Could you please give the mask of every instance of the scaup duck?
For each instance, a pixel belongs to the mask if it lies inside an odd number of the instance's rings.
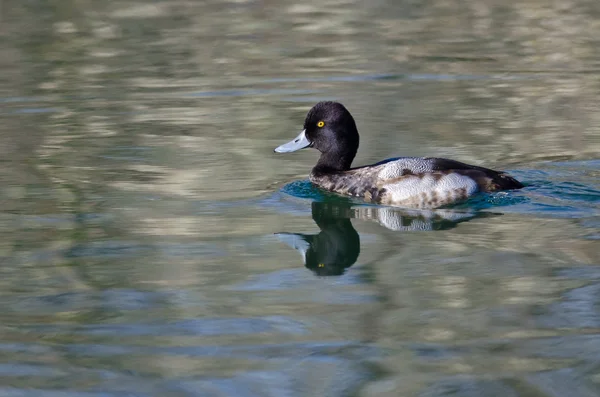
[[[321,152],[321,156],[309,176],[310,181],[323,189],[345,195],[361,198],[368,202],[397,206],[431,209],[463,201],[478,192],[488,192],[523,188],[522,184],[505,173],[444,158],[401,157],[385,160],[375,164],[355,168],[351,168],[351,164],[357,152],[359,144],[359,136],[354,118],[342,104],[335,102],[320,102],[309,111],[305,119],[303,131],[293,140],[276,148],[274,152],[281,153],[293,152],[310,146]]]

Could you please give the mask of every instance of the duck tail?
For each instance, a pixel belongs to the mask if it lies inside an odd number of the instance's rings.
[[[500,190],[520,189],[525,186],[520,182],[514,178],[504,173],[500,173],[493,179],[493,183],[497,185]]]

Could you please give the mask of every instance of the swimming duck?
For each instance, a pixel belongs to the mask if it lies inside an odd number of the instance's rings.
[[[375,164],[350,168],[359,146],[359,135],[354,119],[348,110],[339,102],[318,102],[307,114],[302,132],[293,140],[276,148],[274,152],[281,153],[293,152],[310,146],[321,152],[321,156],[309,176],[310,181],[323,189],[341,194],[360,198],[368,202],[396,206],[431,209],[456,203],[465,200],[478,192],[488,192],[523,188],[522,184],[505,173],[444,158],[416,157],[403,157],[388,159]]]

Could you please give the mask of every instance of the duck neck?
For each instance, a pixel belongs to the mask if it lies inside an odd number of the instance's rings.
[[[330,151],[322,153],[316,165],[312,170],[313,174],[336,172],[346,171],[350,169],[351,165],[356,153],[356,150],[352,151],[346,151],[339,150],[335,151]]]

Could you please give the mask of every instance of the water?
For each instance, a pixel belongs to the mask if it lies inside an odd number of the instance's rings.
[[[0,396],[145,396],[595,396],[600,394],[600,206],[599,11],[596,1],[579,0],[545,4],[529,0],[496,4],[445,1],[307,2],[222,1],[194,2],[53,2],[4,0],[0,5],[0,181],[0,308]],[[317,157],[311,150],[287,155],[272,154],[273,148],[297,135],[307,110],[318,100],[339,99],[352,111],[362,136],[356,166],[395,156],[441,156],[508,171],[527,185],[524,190],[482,195],[454,208],[422,212],[370,205],[318,191],[305,180]]]

